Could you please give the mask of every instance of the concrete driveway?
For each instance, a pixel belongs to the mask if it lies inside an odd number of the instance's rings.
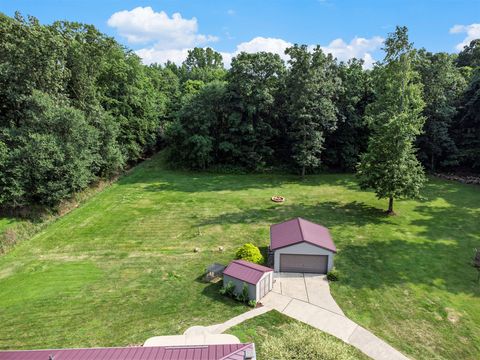
[[[282,295],[318,306],[337,314],[344,315],[344,314],[331,295],[328,281],[325,275],[318,274],[286,273],[276,273],[274,280],[273,291]]]
[[[264,297],[261,301],[264,306],[275,309],[289,316],[330,334],[357,348],[375,360],[407,360],[408,358],[385,342],[367,330],[346,317],[331,295],[328,282],[325,275],[293,273],[276,273],[273,290]]]

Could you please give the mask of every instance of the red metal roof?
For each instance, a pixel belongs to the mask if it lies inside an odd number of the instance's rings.
[[[104,348],[68,349],[46,350],[36,350],[0,351],[0,360],[49,360],[49,356],[53,356],[54,360],[244,360],[245,351],[249,349],[254,352],[254,346],[251,342],[247,344],[207,345],[183,346],[157,347]]]
[[[334,244],[329,231],[326,227],[306,220],[301,218],[296,218],[278,224],[272,225],[270,229],[270,239],[271,237],[270,249],[274,250],[299,243],[304,242],[329,250],[336,253],[336,247]]]
[[[258,283],[258,282],[264,274],[264,273],[273,271],[273,269],[246,261],[242,260],[233,260],[227,267],[224,271],[224,274],[254,285]]]

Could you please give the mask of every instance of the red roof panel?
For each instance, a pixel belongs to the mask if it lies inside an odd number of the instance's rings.
[[[235,359],[243,355],[245,350],[250,349],[254,349],[254,345],[250,343],[247,344],[209,345],[187,346],[153,347],[108,348],[70,349],[34,350],[0,351],[0,360],[48,360],[49,356],[53,356],[55,360],[205,360],[214,360]]]
[[[246,261],[242,260],[233,260],[227,267],[224,271],[224,274],[254,285],[258,283],[258,282],[265,273],[273,271],[273,269]]]
[[[306,242],[311,244],[331,251],[336,253],[336,247],[334,244],[329,231],[326,227],[306,220],[301,218],[296,218],[278,224],[272,225],[270,229],[270,236],[271,238],[270,249],[274,250],[303,242]]]

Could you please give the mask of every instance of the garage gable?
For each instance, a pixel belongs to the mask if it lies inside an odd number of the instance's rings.
[[[296,218],[278,224],[272,225],[270,229],[270,236],[271,240],[270,245],[270,250],[274,250],[301,243],[307,243],[327,250],[336,254],[336,248],[331,237],[328,229],[323,226],[306,220],[301,218]]]

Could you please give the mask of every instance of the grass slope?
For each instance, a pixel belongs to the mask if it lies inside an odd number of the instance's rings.
[[[150,336],[181,333],[190,326],[211,324],[223,321],[246,310],[243,306],[218,296],[218,286],[205,284],[198,280],[207,264],[230,261],[236,248],[245,242],[252,242],[265,248],[269,241],[269,225],[296,216],[301,216],[329,227],[339,250],[336,263],[342,280],[332,285],[334,296],[347,315],[410,356],[423,359],[446,358],[477,359],[480,355],[480,286],[476,282],[476,272],[469,264],[475,247],[480,247],[480,191],[478,187],[431,179],[424,192],[425,200],[397,202],[398,217],[385,217],[381,210],[387,205],[370,194],[359,190],[352,176],[342,175],[309,176],[303,183],[293,176],[269,175],[223,175],[171,171],[164,168],[160,155],[138,166],[126,176],[73,211],[46,227],[32,239],[23,242],[0,258],[0,348],[30,348],[116,346],[141,343]],[[268,200],[274,193],[287,197],[285,204],[275,204]],[[226,248],[224,254],[218,251],[219,246]],[[193,252],[194,246],[202,250],[198,253]]]

